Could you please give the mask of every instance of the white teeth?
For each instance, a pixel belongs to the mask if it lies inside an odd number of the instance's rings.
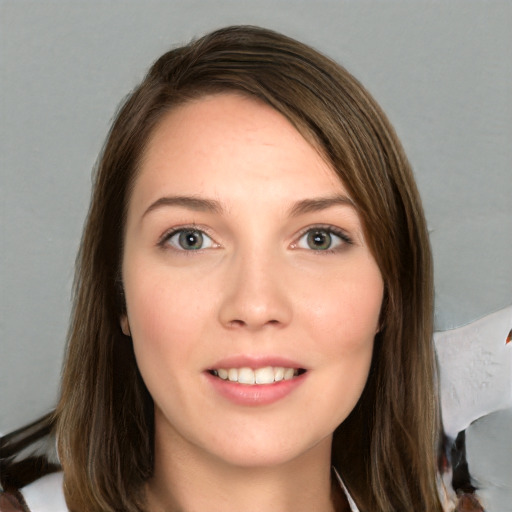
[[[265,368],[260,368],[254,371],[255,377],[255,384],[271,384],[275,379],[274,369],[271,367],[263,367]]]
[[[224,369],[224,368],[212,370],[212,373],[222,379],[247,385],[258,384],[270,384],[284,380],[289,380],[298,375],[298,370],[293,368],[276,367],[266,366],[268,367],[259,368],[255,370],[247,367]]]
[[[253,370],[249,368],[243,367],[245,368],[240,368],[238,371],[238,382],[244,384],[254,384],[255,382],[255,374]]]
[[[286,368],[284,371],[284,380],[289,380],[293,378],[294,374],[294,369],[290,368]]]
[[[283,380],[284,376],[284,369],[283,367],[279,367],[274,369],[274,380],[277,382]]]

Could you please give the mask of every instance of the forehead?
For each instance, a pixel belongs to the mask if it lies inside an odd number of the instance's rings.
[[[281,114],[260,100],[237,93],[221,93],[192,100],[175,108],[164,116],[152,133],[143,156],[135,184],[135,190],[138,196],[148,196],[166,191],[171,187],[173,193],[185,194],[220,195],[228,189],[233,193],[250,190],[277,196],[278,192],[305,195],[314,195],[330,193],[347,193],[341,181],[319,150],[303,137],[295,127]]]

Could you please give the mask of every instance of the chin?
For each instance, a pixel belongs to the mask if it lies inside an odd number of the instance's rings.
[[[217,443],[211,453],[218,459],[229,465],[242,468],[252,469],[277,467],[298,461],[303,458],[307,458],[315,453],[322,452],[330,459],[330,455],[332,440],[332,434],[327,434],[316,439],[304,439],[304,437],[294,437],[286,434],[287,429],[282,429],[277,436],[263,435],[243,437],[235,440],[227,439],[225,444]]]
[[[297,459],[299,453],[291,451],[272,450],[267,447],[258,450],[256,450],[252,446],[250,450],[232,450],[228,453],[222,453],[220,456],[227,464],[241,468],[252,469],[278,467]]]

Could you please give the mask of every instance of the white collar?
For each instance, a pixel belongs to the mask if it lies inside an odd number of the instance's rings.
[[[349,504],[351,511],[352,512],[359,512],[359,510],[353,499],[350,494],[341,477],[335,467],[333,466],[332,468],[340,485],[340,486],[344,492]]]

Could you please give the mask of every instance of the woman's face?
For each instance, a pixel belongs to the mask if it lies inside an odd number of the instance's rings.
[[[124,331],[131,333],[139,369],[155,404],[156,449],[170,442],[175,449],[215,458],[238,466],[264,466],[283,463],[316,449],[328,454],[333,431],[347,417],[359,398],[367,379],[383,293],[382,277],[365,239],[360,219],[344,187],[328,164],[283,116],[258,100],[231,93],[207,96],[174,109],[164,118],[151,137],[129,202],[123,263],[123,275],[128,315],[120,320]]]

